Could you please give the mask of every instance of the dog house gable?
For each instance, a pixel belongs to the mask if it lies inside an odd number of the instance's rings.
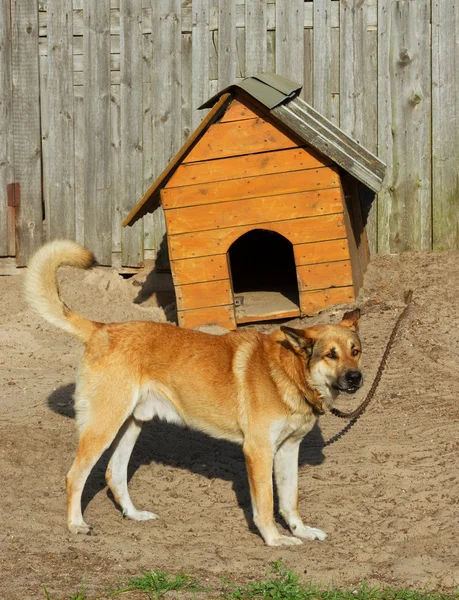
[[[336,157],[343,150],[341,142],[330,134],[330,141],[333,151],[327,153],[328,145],[312,144],[302,130],[282,122],[273,112],[284,107],[275,103],[280,98],[275,90],[273,107],[262,104],[257,90],[252,94],[243,89],[233,87],[230,94],[225,91],[210,101],[214,106],[207,118],[184,147],[125,222],[130,223],[149,210],[160,197],[165,216],[170,260],[176,293],[179,324],[187,328],[210,323],[233,329],[240,323],[309,314],[332,304],[352,301],[361,285],[368,258],[368,252],[360,211],[359,184],[355,177],[355,169],[365,173],[359,180],[370,178],[369,160],[355,163],[354,173],[345,172]],[[278,254],[285,261],[278,272],[278,280],[283,279],[283,268],[293,274],[285,288],[277,290],[276,283],[260,278],[260,273],[269,273],[263,257],[270,256],[273,263]]]

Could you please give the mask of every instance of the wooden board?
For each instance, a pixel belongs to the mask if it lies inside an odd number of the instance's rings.
[[[237,58],[236,35],[236,6],[234,0],[219,0],[218,7],[219,11],[218,42],[218,88],[222,89],[235,82],[237,75]]]
[[[74,149],[74,108],[73,85],[73,63],[72,0],[48,0],[48,104],[47,108],[49,121],[48,141],[49,139],[48,155],[53,157],[52,166],[53,176],[47,179],[47,240],[63,238],[75,239],[75,182]]]
[[[296,266],[309,265],[350,259],[349,253],[348,242],[345,237],[344,239],[326,241],[306,244],[298,244],[293,247]]]
[[[379,127],[379,154],[389,165],[383,192],[378,199],[378,251],[383,252],[401,252],[405,250],[425,250],[431,248],[431,89],[430,0],[420,0],[378,4],[380,29],[378,65],[379,85],[379,105],[378,122],[385,125]]]
[[[11,59],[12,45],[12,38],[10,8],[10,0],[0,0],[0,7],[0,47],[0,176],[0,256],[15,255],[15,239],[12,207],[8,207],[7,198],[7,185],[14,182],[13,171],[13,140],[12,71]]]
[[[38,6],[36,0],[12,0],[11,5],[12,33],[12,60],[13,90],[12,107],[14,159],[14,181],[20,184],[21,205],[17,212],[17,230],[19,234],[19,249],[17,249],[17,266],[25,266],[34,251],[41,245],[43,236],[42,189],[41,163],[40,114],[38,49]],[[5,190],[1,195],[5,200]]]
[[[313,31],[314,32],[313,43],[314,67],[313,66],[314,89],[314,100],[313,104],[316,110],[330,120],[332,116],[331,91],[331,12],[332,3],[331,0],[323,0],[313,3]]]
[[[438,250],[459,248],[459,181],[458,177],[459,151],[459,56],[458,48],[459,32],[459,0],[435,0],[432,4],[432,115],[433,200],[433,249]]]
[[[252,225],[246,226],[169,236],[169,246],[170,256],[173,260],[226,253],[233,242],[245,233],[256,228]],[[274,223],[270,222],[257,224],[257,228],[275,231],[283,235],[293,244],[339,239],[345,236],[344,220],[342,214],[324,216],[290,220]]]
[[[235,98],[231,103],[219,121],[221,123],[250,119],[263,118],[266,116],[267,112],[260,108],[258,108],[245,99],[243,100]]]
[[[248,77],[261,73],[266,72],[267,58],[267,19],[268,5],[267,0],[245,0],[245,26],[246,36],[245,59],[245,68],[246,66],[245,76]]]
[[[170,189],[166,188],[161,191],[161,199],[164,210],[217,203],[248,198],[264,197],[291,193],[334,188],[340,185],[339,175],[334,169],[327,167],[316,169],[310,169],[282,174],[272,174],[196,185]]]
[[[210,98],[209,83],[209,47],[210,43],[209,26],[209,5],[208,0],[193,0],[191,8],[192,12],[192,57],[191,80],[192,89],[191,92],[191,104],[192,132],[196,129],[206,115],[206,111],[200,111],[196,109]]]
[[[85,125],[84,158],[84,190],[85,198],[84,227],[85,245],[94,252],[99,263],[103,265],[112,265],[112,207],[111,184],[110,104],[110,9],[109,0],[100,0],[96,1],[84,0],[84,20],[87,33],[84,39],[84,101]]]
[[[266,120],[258,118],[226,123],[214,123],[182,162],[187,163],[226,157],[297,147],[299,145],[296,139],[280,130]]]
[[[304,77],[304,8],[305,4],[304,0],[276,0],[276,73],[279,73],[295,82],[302,82]]]
[[[205,325],[216,325],[231,330],[236,329],[236,324],[234,316],[234,308],[232,304],[231,305],[184,311],[178,311],[178,320],[179,326],[186,328],[193,328]]]
[[[355,300],[354,290],[352,286],[345,287],[330,288],[326,290],[321,290],[300,292],[300,303],[302,315],[310,315],[331,305],[336,304],[342,304],[351,302]]]
[[[229,279],[229,274],[227,256],[226,254],[171,261],[171,268],[175,285],[182,285],[216,280]]]
[[[294,193],[290,194],[239,200],[229,202],[175,209],[165,211],[167,230],[169,235],[246,225],[251,225],[266,221],[276,222],[291,219],[338,213],[342,212],[343,208],[340,188],[333,188],[319,191]]]
[[[351,261],[347,260],[313,265],[306,265],[297,267],[297,271],[298,283],[300,291],[317,290],[332,287],[338,287],[349,286],[353,284]]]
[[[195,283],[187,285],[175,286],[178,310],[185,310],[226,305],[233,302],[233,297],[230,280],[226,279],[217,281],[210,281],[199,283]]]
[[[218,160],[206,161],[180,165],[175,172],[165,187],[170,188],[219,181],[223,181],[237,178],[277,173],[292,172],[332,165],[331,161],[321,156],[311,148],[305,147],[234,157],[225,158]]]
[[[142,106],[143,108],[142,87],[137,82],[142,80],[142,6],[141,0],[120,0],[120,34],[121,68],[120,103],[123,108],[121,112],[120,133],[120,174],[119,199],[121,220],[125,218],[141,196],[142,192],[143,164],[142,149],[143,121]],[[121,238],[121,258],[123,266],[136,267],[143,263],[143,224],[140,220],[132,228],[121,228],[121,222],[117,223],[117,229]]]

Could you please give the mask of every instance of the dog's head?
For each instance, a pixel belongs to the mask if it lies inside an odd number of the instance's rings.
[[[361,344],[358,334],[360,311],[357,309],[344,314],[342,321],[336,325],[317,325],[307,329],[301,330],[283,326],[281,328],[291,348],[305,360],[307,383],[318,392],[324,403],[329,407],[340,391],[350,394],[354,393],[363,385],[363,377],[360,369],[361,351]]]

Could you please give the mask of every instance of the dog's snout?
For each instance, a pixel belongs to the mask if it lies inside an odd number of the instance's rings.
[[[352,370],[347,372],[345,376],[347,381],[351,384],[354,385],[358,385],[361,383],[362,379],[362,375],[360,371],[354,370]]]

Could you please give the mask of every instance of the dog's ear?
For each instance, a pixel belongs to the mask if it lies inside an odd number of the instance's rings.
[[[354,331],[359,331],[360,315],[360,309],[356,309],[345,313],[342,320],[340,324],[342,326],[347,327]]]
[[[285,326],[281,326],[280,329],[284,334],[288,342],[295,351],[301,353],[305,353],[309,356],[311,353],[314,342],[314,340],[307,335],[307,330],[300,330]]]

